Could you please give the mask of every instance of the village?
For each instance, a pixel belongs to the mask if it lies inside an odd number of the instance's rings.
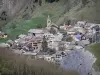
[[[45,60],[49,62],[52,62],[65,67],[65,63],[66,63],[66,67],[70,69],[74,69],[76,70],[79,69],[78,71],[81,73],[87,72],[85,73],[89,75],[90,75],[89,72],[90,72],[95,59],[94,56],[93,56],[86,51],[87,55],[85,53],[85,49],[87,46],[91,44],[100,42],[100,32],[99,34],[100,28],[100,24],[89,23],[85,21],[77,21],[77,22],[74,26],[70,25],[66,25],[65,23],[61,26],[56,25],[56,24],[51,21],[50,16],[48,16],[47,21],[47,26],[46,28],[36,29],[30,29],[28,32],[28,34],[20,34],[16,40],[12,41],[13,40],[8,40],[6,44],[2,43],[0,46],[8,47],[12,48],[14,53],[22,54],[27,56],[31,56],[34,59],[41,59]],[[82,67],[82,65],[84,61],[83,58],[89,58],[87,59],[90,63],[91,64],[89,68],[85,68],[81,70],[81,67],[82,69],[84,65],[86,66],[88,66],[84,64]],[[71,65],[67,64],[68,63],[73,63],[71,62],[76,62]],[[5,38],[8,36],[5,33],[6,36],[2,37]],[[82,52],[85,54],[80,55],[81,52]],[[72,65],[77,65],[73,68],[73,66]],[[80,66],[75,64],[78,64],[79,62]],[[84,57],[81,56],[84,55]],[[78,61],[81,60],[81,62]],[[89,64],[87,63],[87,62],[84,63]],[[85,75],[83,74],[82,74],[80,75]],[[76,56],[75,54],[76,52]],[[70,61],[67,61],[68,60]]]

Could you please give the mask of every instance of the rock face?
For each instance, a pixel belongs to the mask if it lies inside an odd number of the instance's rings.
[[[0,28],[14,18],[19,15],[21,14],[19,13],[23,10],[29,9],[29,5],[30,7],[30,8],[33,12],[34,8],[34,1],[36,0],[0,0]],[[25,16],[27,16],[27,14],[22,14]],[[33,7],[32,8],[32,6],[33,6]],[[25,12],[25,11],[24,10],[24,12]]]
[[[2,17],[2,13],[6,12],[4,13],[8,14],[6,15],[12,18],[13,17],[23,10],[27,11],[25,10],[29,9],[34,10],[35,5],[33,4],[38,3],[41,7],[41,4],[45,2],[45,0],[40,1],[42,0],[0,0],[0,14]],[[50,0],[48,0],[48,1],[49,1]],[[54,0],[54,1],[55,1],[56,0]],[[37,5],[36,4],[36,6],[37,6]],[[29,10],[29,12],[30,12],[30,11]]]
[[[1,13],[6,12],[8,16],[12,17],[22,9],[30,0],[26,1],[28,0],[1,0],[1,4],[0,13],[3,14]]]
[[[0,0],[0,14],[1,16],[3,12],[6,12],[7,14],[7,16],[12,17],[13,17],[21,11],[21,10],[26,9],[28,9],[29,6],[32,8],[29,8],[33,10],[32,7],[34,7],[34,4],[38,2],[40,6],[42,4],[40,3],[45,3],[49,2],[52,3],[56,1],[56,2],[60,1],[58,2],[64,2],[67,8],[66,10],[69,10],[70,9],[79,3],[82,3],[82,0],[71,0],[73,1],[67,0],[48,0],[46,1],[48,2],[44,2],[47,0],[42,0],[43,1],[39,0]],[[67,3],[67,4],[66,5],[66,3]],[[36,6],[37,6],[37,5],[36,4]],[[27,6],[28,6],[28,7],[27,7]],[[25,8],[25,7],[26,7],[26,8]]]
[[[99,22],[100,18],[99,20],[99,17],[95,17],[98,16],[100,12],[99,10],[100,10],[99,7],[100,3],[99,5],[100,1],[98,0],[0,0],[0,26],[8,22],[10,21],[8,20],[10,20],[19,16],[20,16],[20,18],[26,19],[30,19],[34,16],[32,15],[37,15],[41,16],[41,13],[43,17],[46,14],[44,13],[49,14],[47,13],[54,15],[54,18],[56,22],[57,20],[59,25],[60,23],[59,24],[60,20],[62,22],[65,20],[63,19],[70,18],[68,19],[83,20],[92,20],[90,21],[94,22],[92,21],[97,22],[95,21]],[[52,13],[50,10],[53,10],[54,11],[58,9],[59,9],[61,10]],[[93,3],[96,3],[96,5],[92,6]],[[92,15],[94,17],[91,17],[91,13]],[[57,13],[57,16],[54,14]],[[87,4],[90,3],[90,5]],[[35,13],[32,12],[36,11],[35,12]],[[96,19],[96,21],[93,20]],[[99,9],[95,9],[96,8],[97,8]],[[64,15],[66,16],[61,16]],[[49,8],[49,12],[48,10]],[[86,12],[87,11],[89,12]]]

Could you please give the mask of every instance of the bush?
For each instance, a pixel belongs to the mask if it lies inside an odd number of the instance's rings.
[[[48,54],[51,55],[56,53],[56,51],[57,50],[53,49],[48,48]]]
[[[65,71],[59,68],[57,68],[59,67],[51,63],[45,62],[47,61],[37,60],[33,60],[22,55],[18,55],[11,52],[13,51],[6,49],[0,48],[0,71],[1,75],[77,75],[77,73],[76,72],[68,71],[65,72]]]

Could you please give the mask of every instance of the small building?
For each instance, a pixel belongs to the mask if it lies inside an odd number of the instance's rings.
[[[48,47],[54,49],[58,50],[58,43],[62,40],[63,36],[61,33],[58,33],[54,35],[52,34],[48,35],[47,39],[48,45]]]
[[[29,34],[31,35],[26,36],[23,38],[21,39],[25,39],[23,40],[28,41],[32,39],[34,37],[30,36],[33,34]]]
[[[29,55],[33,56],[36,56],[37,54],[38,53],[26,52],[22,54],[27,55],[31,56]]]
[[[89,45],[90,43],[90,42],[87,38],[86,40],[82,40],[82,43],[85,45]]]
[[[54,57],[53,57],[49,55],[44,55],[44,60],[48,61],[49,62],[54,62]]]
[[[9,44],[5,43],[0,43],[0,47],[3,48],[9,48],[11,46]]]
[[[43,36],[44,36],[48,39],[52,38],[52,40],[55,36],[52,34],[48,32],[49,33],[44,33]]]
[[[67,33],[67,34],[72,35],[76,33],[78,31],[74,28],[71,28]]]
[[[29,48],[29,51],[34,52],[39,52],[41,48],[42,40],[42,38],[38,38],[37,37],[33,38],[26,42],[27,44],[24,45]]]
[[[39,37],[43,35],[44,33],[43,29],[31,29],[28,31],[28,35],[33,36]]]
[[[35,36],[33,37],[29,35],[28,36],[24,35],[20,35],[19,37],[21,38],[15,40],[14,45],[15,43],[16,48],[19,48],[19,44],[21,47],[21,49],[25,50],[27,52],[34,52],[38,53],[40,51],[41,47],[41,46],[43,39],[42,37],[37,37]],[[37,34],[39,33],[34,32]]]
[[[63,59],[64,56],[65,58],[66,54],[64,51],[57,51],[55,55],[54,54],[55,60],[56,65],[57,64],[61,64],[60,63]]]
[[[65,26],[60,26],[60,29],[67,30],[73,27],[71,25],[67,26],[69,25],[63,25]]]
[[[8,37],[8,35],[6,33],[0,32],[0,38],[3,38],[4,39]]]
[[[95,26],[91,28],[97,32],[99,32],[100,30],[100,29],[99,25],[95,25]]]
[[[77,25],[82,26],[86,25],[87,22],[85,21],[79,21],[78,20]]]
[[[11,47],[13,45],[14,41],[10,40],[8,40],[7,42]]]

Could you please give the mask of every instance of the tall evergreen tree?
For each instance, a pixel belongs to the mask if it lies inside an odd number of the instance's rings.
[[[87,0],[82,0],[83,7],[84,6],[87,4],[88,4],[89,1]]]
[[[39,0],[39,4],[41,7],[42,4],[42,0]]]
[[[47,52],[48,50],[48,45],[45,35],[43,38],[42,46],[42,50],[43,52]]]

